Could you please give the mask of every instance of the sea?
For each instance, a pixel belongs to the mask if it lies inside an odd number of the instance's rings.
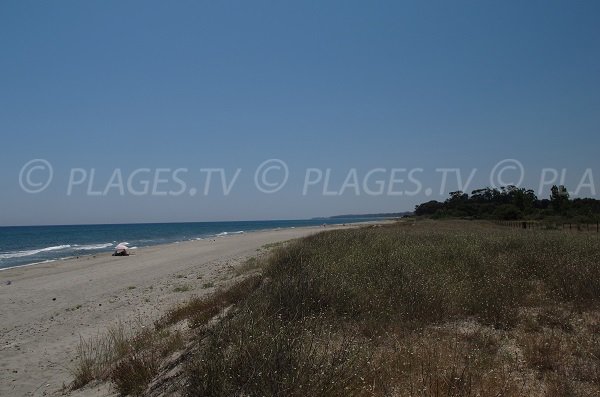
[[[217,222],[157,223],[82,225],[38,226],[18,226],[0,227],[0,270],[14,267],[53,262],[72,257],[112,252],[117,244],[124,242],[133,248],[195,240],[225,238],[232,235],[262,230],[360,222],[381,219],[377,218],[354,217],[342,218],[337,217],[300,220],[237,221]]]

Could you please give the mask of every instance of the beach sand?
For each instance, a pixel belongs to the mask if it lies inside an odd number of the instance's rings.
[[[59,395],[63,386],[71,382],[70,368],[74,367],[73,359],[81,337],[88,338],[106,331],[109,326],[118,322],[138,321],[150,324],[169,308],[196,295],[208,294],[235,276],[234,267],[255,254],[263,245],[305,236],[326,229],[319,227],[305,227],[246,233],[208,240],[192,241],[138,249],[135,255],[127,257],[113,257],[107,254],[72,259],[0,271],[0,396],[26,396]],[[104,386],[99,389],[86,390],[85,395],[110,395],[111,391]]]

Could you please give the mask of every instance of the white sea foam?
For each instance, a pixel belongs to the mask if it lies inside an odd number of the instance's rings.
[[[0,268],[0,271],[8,270],[22,267],[26,267],[36,265],[50,263],[57,261],[54,259],[52,260],[47,260],[39,262],[31,263],[27,264],[17,265],[9,267],[4,268]]]
[[[106,248],[113,246],[113,243],[102,243],[104,244],[86,245],[81,246],[77,245],[73,246],[76,250],[94,250]]]
[[[72,247],[70,245],[61,245],[57,246],[53,246],[40,249],[20,251],[5,253],[0,254],[0,259],[8,259],[13,258],[24,257],[38,254],[44,252],[50,251],[61,250]]]
[[[241,234],[246,233],[243,231],[237,231],[233,232],[222,232],[215,235],[215,236],[220,237],[221,237],[233,234]]]

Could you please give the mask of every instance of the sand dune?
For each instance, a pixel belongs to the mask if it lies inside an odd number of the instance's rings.
[[[70,369],[80,337],[88,338],[104,330],[117,321],[151,321],[177,302],[185,301],[191,296],[209,293],[232,277],[232,267],[256,253],[259,248],[266,244],[304,236],[324,229],[314,227],[247,233],[209,240],[195,241],[139,249],[133,257],[113,257],[107,254],[0,271],[0,358],[0,396],[23,396],[56,395],[64,385],[71,381]],[[107,394],[107,390],[98,390],[97,395]]]

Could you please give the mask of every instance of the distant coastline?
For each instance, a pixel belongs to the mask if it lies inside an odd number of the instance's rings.
[[[326,217],[320,217],[310,218],[313,220],[317,220],[321,219],[325,220],[340,219],[349,219],[347,218],[356,219],[383,219],[400,218],[408,215],[412,215],[413,213],[409,211],[404,212],[390,213],[383,213],[361,214],[349,214],[337,215]]]

